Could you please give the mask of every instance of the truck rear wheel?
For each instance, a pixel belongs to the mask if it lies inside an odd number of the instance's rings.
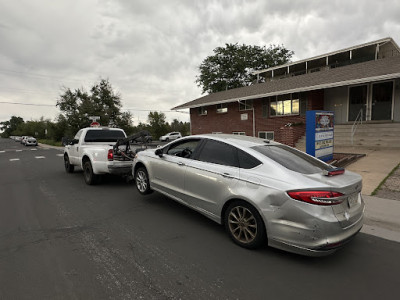
[[[65,169],[67,173],[73,173],[74,171],[74,165],[71,165],[69,159],[68,155],[64,155],[64,163]]]
[[[85,161],[83,166],[84,176],[85,183],[89,185],[95,185],[98,181],[98,175],[97,175],[93,173],[93,169],[90,161],[88,160],[86,161]]]

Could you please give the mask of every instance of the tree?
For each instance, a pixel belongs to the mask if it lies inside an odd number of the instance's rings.
[[[148,122],[150,126],[150,131],[153,136],[153,138],[157,139],[168,131],[168,125],[165,120],[166,120],[166,117],[164,113],[153,111],[155,112],[149,112],[148,117]]]
[[[170,125],[170,131],[175,131],[180,132],[183,136],[191,134],[190,133],[190,123],[185,122],[185,123],[176,119],[173,119],[172,123]]]
[[[72,90],[68,88],[64,88],[64,92],[57,101],[57,105],[60,109],[67,122],[69,128],[66,128],[65,132],[76,132],[81,128],[87,127],[90,123],[89,116],[100,116],[100,124],[107,126],[113,126],[120,127],[128,131],[132,125],[131,117],[132,117],[130,112],[121,112],[122,103],[121,102],[120,95],[114,91],[108,80],[102,79],[90,89],[90,93],[82,89],[84,88]]]
[[[250,73],[255,70],[260,70],[283,64],[289,62],[294,52],[287,49],[282,46],[271,45],[267,48],[258,46],[241,45],[235,44],[225,44],[225,47],[218,47],[214,49],[214,55],[205,58],[199,67],[200,73],[196,80],[199,87],[202,87],[202,93],[213,93],[224,90],[247,86],[258,78]]]
[[[14,116],[13,115],[9,121],[0,122],[0,128],[3,132],[1,136],[6,138],[12,135],[16,135],[14,133],[21,124],[24,124],[24,122],[23,118]]]

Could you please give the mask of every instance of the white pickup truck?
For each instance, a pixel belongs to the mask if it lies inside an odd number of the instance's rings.
[[[119,156],[118,158],[114,157],[114,152],[113,148],[118,140],[125,139],[126,135],[123,129],[103,127],[90,127],[79,130],[75,136],[74,139],[68,142],[64,149],[64,164],[66,172],[71,173],[73,172],[75,167],[83,169],[85,182],[89,185],[96,184],[102,174],[131,175],[132,162],[130,159]]]

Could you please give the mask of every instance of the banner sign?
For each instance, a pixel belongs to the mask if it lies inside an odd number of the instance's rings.
[[[306,111],[306,152],[311,155],[324,161],[328,161],[333,159],[334,135],[334,113],[329,111]]]

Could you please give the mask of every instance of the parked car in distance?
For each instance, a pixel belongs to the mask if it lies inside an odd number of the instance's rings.
[[[137,153],[132,168],[136,187],[141,194],[147,194],[154,190],[166,195],[219,223],[224,225],[229,236],[237,244],[246,248],[255,248],[267,242],[270,246],[296,253],[312,256],[328,255],[341,247],[359,232],[363,225],[364,203],[361,196],[362,179],[360,175],[335,167],[288,146],[272,141],[245,136],[212,134],[185,137],[160,148],[145,150]]]
[[[22,138],[21,136],[15,136],[14,141],[17,142],[21,142]]]
[[[26,145],[24,146],[37,146],[38,144],[36,138],[32,137],[27,137],[25,140],[24,144]]]
[[[22,136],[21,141],[20,140],[21,144],[24,144],[25,146],[26,139],[29,137],[27,136]]]
[[[170,132],[163,136],[161,136],[159,140],[161,141],[165,141],[168,142],[172,140],[175,140],[181,138],[182,136],[180,132]]]

